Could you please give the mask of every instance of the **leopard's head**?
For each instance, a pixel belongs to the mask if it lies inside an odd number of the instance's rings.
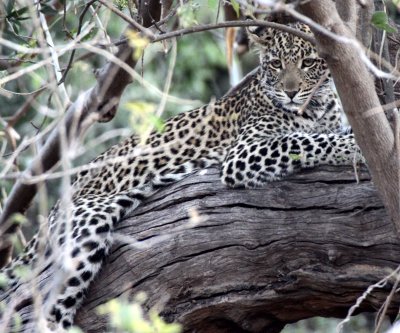
[[[323,96],[326,89],[329,89],[330,77],[326,76],[326,79],[322,82],[317,90],[313,92],[313,88],[317,85],[321,77],[329,71],[326,63],[323,59],[319,57],[315,46],[308,41],[289,33],[277,29],[260,27],[248,29],[249,37],[260,51],[260,62],[262,74],[262,85],[268,98],[278,107],[290,112],[297,112],[306,101],[312,93],[313,94],[309,106],[319,106],[319,97]],[[307,34],[313,35],[308,26],[301,23],[293,23],[288,25]]]

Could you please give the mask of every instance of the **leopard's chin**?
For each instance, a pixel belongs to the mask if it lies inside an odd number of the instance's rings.
[[[299,112],[302,106],[303,105],[292,101],[284,104],[282,102],[282,107],[286,112],[297,113]]]

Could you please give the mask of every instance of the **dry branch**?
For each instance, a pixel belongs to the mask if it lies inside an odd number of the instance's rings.
[[[146,308],[157,306],[167,320],[183,322],[186,332],[279,332],[285,324],[313,316],[345,317],[348,310],[369,286],[379,281],[395,269],[400,262],[400,250],[394,229],[366,172],[360,173],[360,183],[356,183],[353,168],[336,168],[330,167],[301,173],[287,180],[270,183],[265,189],[247,190],[229,190],[220,183],[217,169],[209,169],[206,175],[196,174],[157,193],[117,227],[117,233],[153,245],[146,248],[139,249],[117,241],[96,282],[91,285],[86,302],[78,312],[77,323],[88,333],[96,333],[105,331],[107,320],[96,312],[96,306],[121,295],[130,297],[143,290],[148,296]],[[375,311],[381,307],[394,281],[390,281],[383,287],[373,291],[356,312]],[[194,208],[202,220],[196,227],[188,228]],[[388,310],[391,315],[397,314],[399,300],[396,295]],[[157,236],[168,236],[162,240]]]
[[[132,80],[131,76],[123,69],[113,63],[108,63],[99,76],[97,82],[96,86],[82,94],[83,98],[79,99],[68,108],[63,119],[49,137],[45,145],[38,156],[34,160],[28,170],[26,170],[26,174],[31,176],[36,175],[48,170],[52,167],[60,160],[61,152],[61,140],[65,139],[67,145],[72,141],[81,136],[84,131],[92,124],[97,121],[111,120],[115,113],[120,98],[125,88]],[[8,227],[6,223],[12,214],[18,212],[24,212],[37,192],[37,184],[26,184],[23,180],[19,180],[14,186],[10,194],[0,217],[0,224],[6,233],[13,232],[14,226]],[[119,47],[116,57],[129,66],[133,68],[136,63],[132,56],[133,50],[129,45],[125,44]],[[0,267],[4,265],[4,260],[8,259],[11,248],[7,238],[7,234],[3,234],[0,240]],[[63,139],[61,133],[65,131],[66,137]],[[118,76],[118,80],[113,79]]]

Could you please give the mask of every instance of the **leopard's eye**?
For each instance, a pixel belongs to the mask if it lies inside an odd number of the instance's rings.
[[[275,69],[280,69],[282,68],[282,64],[281,60],[277,59],[274,59],[270,62],[270,66]]]
[[[309,68],[315,65],[316,63],[316,59],[312,58],[305,58],[304,60],[303,58],[302,64],[302,68]]]

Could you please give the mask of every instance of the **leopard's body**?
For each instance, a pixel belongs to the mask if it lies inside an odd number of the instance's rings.
[[[26,252],[15,259],[4,271],[10,279],[8,294],[18,289],[21,283],[14,273],[15,267],[22,265],[36,265],[39,244],[45,244],[46,253],[41,265],[52,272],[63,271],[62,278],[58,288],[42,291],[45,318],[54,331],[69,327],[86,289],[98,271],[112,244],[112,232],[116,224],[145,198],[155,192],[159,187],[178,181],[193,171],[213,165],[221,165],[221,177],[223,182],[231,187],[256,187],[289,174],[297,169],[310,167],[320,164],[351,164],[358,149],[352,134],[342,133],[340,105],[332,89],[325,62],[318,56],[314,46],[300,38],[280,31],[269,29],[257,30],[252,33],[252,37],[261,50],[261,65],[251,81],[238,91],[204,107],[183,113],[167,121],[163,131],[152,133],[143,145],[135,135],[113,147],[92,162],[98,167],[81,173],[74,184],[72,197],[57,204],[50,214],[47,237],[35,237],[30,243]],[[303,112],[298,112],[312,92],[313,94]],[[308,33],[310,29],[300,24],[293,24],[297,28]]]

